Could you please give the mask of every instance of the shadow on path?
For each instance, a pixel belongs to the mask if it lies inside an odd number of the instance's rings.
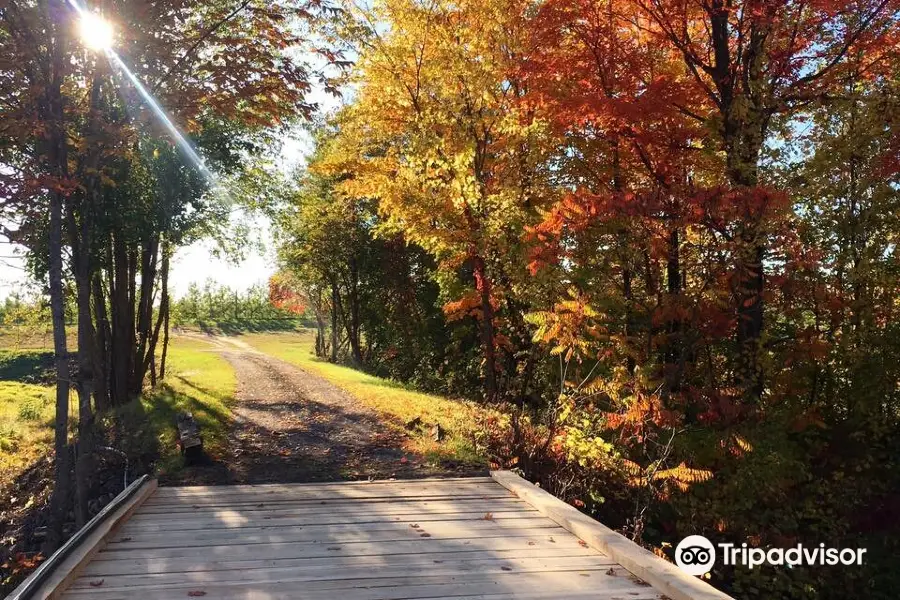
[[[228,454],[215,460],[205,460],[184,469],[175,480],[165,483],[194,485],[304,482],[470,475],[471,469],[459,471],[428,464],[420,457],[403,451],[405,436],[402,430],[388,425],[349,394],[318,376],[264,354],[233,338],[214,337],[210,339],[235,370],[238,379],[237,400],[233,408],[235,420],[229,436]]]

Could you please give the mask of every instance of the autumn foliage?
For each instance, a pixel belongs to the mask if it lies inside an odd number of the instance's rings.
[[[367,367],[448,392],[466,380],[487,400],[504,403],[509,418],[484,423],[484,440],[497,465],[519,468],[555,492],[666,556],[681,536],[701,533],[719,540],[777,546],[793,541],[878,547],[870,566],[856,573],[714,569],[710,581],[741,598],[826,598],[891,596],[889,525],[898,497],[898,461],[888,450],[897,440],[900,404],[897,314],[900,295],[897,144],[899,6],[888,0],[794,2],[642,0],[548,0],[537,4],[499,0],[382,0],[363,7],[349,6],[335,30],[360,56],[347,76],[354,96],[330,121],[309,171],[344,203],[365,203],[370,237],[348,243],[361,252],[387,237],[432,257],[433,264],[401,265],[402,281],[421,281],[423,270],[439,288],[434,303],[417,305],[439,328],[422,329],[417,346],[379,345],[384,332],[402,327],[390,301],[359,325],[374,342],[361,357]],[[402,292],[382,271],[359,272],[360,286]],[[411,352],[418,355],[422,372],[438,368],[438,380],[391,366]]]

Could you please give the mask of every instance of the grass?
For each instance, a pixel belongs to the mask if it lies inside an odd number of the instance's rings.
[[[167,360],[170,366],[164,383],[145,395],[141,399],[117,410],[117,417],[125,431],[144,431],[141,439],[130,441],[130,450],[134,451],[135,444],[143,453],[157,453],[157,471],[159,475],[175,476],[185,465],[176,443],[175,417],[182,412],[191,412],[200,426],[206,454],[214,460],[220,457],[226,448],[228,431],[232,418],[230,406],[234,398],[236,386],[236,376],[230,365],[214,351],[211,345],[202,340],[177,336],[172,339]]]
[[[432,462],[449,461],[474,465],[486,465],[486,460],[477,449],[476,439],[479,421],[490,411],[471,402],[418,392],[406,385],[370,375],[355,369],[321,360],[314,356],[314,335],[310,330],[297,333],[256,333],[242,335],[241,339],[263,352],[291,363],[322,377],[381,414],[391,425],[406,430],[405,425],[418,418],[425,426],[411,433],[406,450],[423,455]],[[429,428],[438,423],[445,432],[445,440],[437,443],[431,438]]]
[[[15,325],[0,327],[0,350],[42,350],[53,351],[53,341],[52,330],[49,325],[45,326],[28,326]],[[77,327],[73,324],[67,324],[67,347],[70,352],[77,350]]]
[[[174,337],[170,346],[168,360],[170,370],[164,383],[147,392],[139,399],[117,408],[114,414],[101,416],[99,426],[111,432],[115,445],[123,447],[132,455],[155,460],[158,472],[171,474],[180,470],[185,464],[176,445],[175,417],[179,412],[190,411],[201,425],[206,453],[214,458],[224,451],[231,417],[230,405],[235,393],[236,377],[229,364],[211,349],[207,342],[184,337]],[[0,349],[0,488],[12,482],[32,464],[52,451],[55,389],[44,377],[49,360],[52,367],[52,356],[41,350],[20,350]],[[75,428],[76,404],[74,389],[70,394],[70,430]],[[115,431],[126,432],[126,439],[116,439]]]
[[[0,381],[0,487],[5,487],[29,466],[48,452],[53,442],[54,389],[51,387],[14,381]]]

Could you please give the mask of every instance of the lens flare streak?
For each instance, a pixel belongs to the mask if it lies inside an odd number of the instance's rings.
[[[175,125],[171,119],[155,98],[112,48],[112,31],[109,25],[93,13],[84,8],[75,0],[68,0],[70,5],[74,8],[82,22],[104,23],[106,34],[109,39],[109,43],[97,48],[104,50],[110,63],[125,75],[168,132],[177,145],[209,183],[214,184],[217,178],[207,166],[202,158],[187,139]],[[89,46],[96,47],[96,40],[89,40],[84,40]],[[87,35],[86,29],[82,29],[84,35]]]
[[[120,68],[147,104],[156,115],[180,148],[206,178],[212,183],[215,179],[214,174],[207,168],[203,159],[175,125],[150,92],[144,86],[137,77],[114,51],[107,50],[110,61]]]

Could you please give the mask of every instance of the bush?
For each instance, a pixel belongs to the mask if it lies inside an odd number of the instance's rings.
[[[18,414],[19,420],[30,421],[37,421],[41,419],[44,414],[46,408],[50,403],[50,398],[43,395],[39,397],[26,397],[19,406]]]

